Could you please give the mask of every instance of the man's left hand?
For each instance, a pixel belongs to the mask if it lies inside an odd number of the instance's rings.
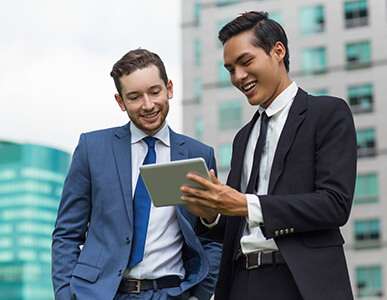
[[[204,178],[194,173],[188,173],[187,178],[200,185],[202,189],[195,188],[185,185],[184,184],[181,188],[183,195],[181,199],[187,203],[189,207],[205,207],[218,212],[224,215],[233,216],[247,216],[247,200],[245,195],[230,187],[221,183],[216,177],[214,171],[210,170],[210,180]]]

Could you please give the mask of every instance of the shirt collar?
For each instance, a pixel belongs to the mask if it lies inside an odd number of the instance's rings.
[[[155,134],[153,136],[169,147],[170,145],[170,135],[169,128],[166,122],[164,122],[164,124],[159,131]],[[141,130],[132,122],[130,122],[131,140],[131,144],[134,144],[142,140],[144,137],[149,136]]]
[[[297,84],[293,81],[289,86],[278,95],[266,109],[260,106],[258,108],[260,115],[264,110],[269,118],[279,112],[288,105],[288,103],[292,101],[297,93],[298,89],[298,88]]]

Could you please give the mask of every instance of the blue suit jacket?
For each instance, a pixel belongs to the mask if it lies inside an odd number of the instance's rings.
[[[52,277],[56,300],[78,299],[107,300],[114,298],[130,255],[133,230],[131,151],[131,136],[128,124],[122,127],[108,129],[82,134],[73,156],[72,163],[64,187],[53,237],[52,252]],[[216,282],[221,251],[220,244],[195,234],[197,218],[192,215],[182,206],[177,206],[177,218],[184,239],[183,256],[186,277],[180,286],[169,291],[171,296],[180,295],[182,291],[190,289],[191,294],[195,295],[200,299],[209,299],[213,291]],[[213,149],[189,137],[177,134],[170,130],[171,160],[178,160],[197,157],[204,158],[209,168],[216,169]]]

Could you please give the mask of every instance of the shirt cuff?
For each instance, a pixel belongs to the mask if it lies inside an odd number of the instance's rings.
[[[260,226],[263,222],[263,216],[260,202],[258,196],[254,194],[246,194],[248,212],[247,221],[250,227],[255,227]]]
[[[222,215],[218,213],[216,219],[215,218],[214,222],[210,223],[207,223],[206,220],[200,217],[200,220],[202,224],[208,228],[211,228],[217,225],[221,216]]]

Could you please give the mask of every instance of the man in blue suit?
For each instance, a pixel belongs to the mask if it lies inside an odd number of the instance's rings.
[[[220,244],[195,234],[196,227],[202,224],[182,206],[157,208],[152,205],[138,170],[142,164],[159,163],[197,157],[204,158],[209,169],[216,169],[213,149],[186,136],[175,133],[165,124],[173,91],[172,81],[168,79],[164,65],[158,55],[144,49],[137,49],[129,52],[114,65],[111,73],[118,91],[115,98],[121,110],[128,114],[130,122],[124,126],[81,134],[64,187],[53,237],[52,252],[52,276],[56,300],[81,299],[103,300],[152,299],[210,299],[216,282],[221,251]]]

